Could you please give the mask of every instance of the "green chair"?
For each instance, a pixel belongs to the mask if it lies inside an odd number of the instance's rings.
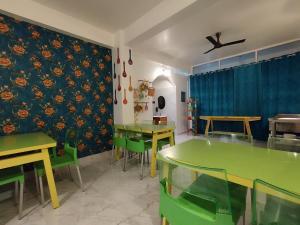
[[[0,186],[12,183],[16,184],[15,185],[15,201],[18,202],[18,196],[19,194],[19,204],[18,208],[19,214],[19,219],[23,218],[22,217],[23,205],[23,200],[24,180],[24,175],[23,171],[21,167],[11,167],[13,168],[1,169],[0,172]],[[20,193],[18,194],[19,184],[20,186]]]
[[[116,125],[114,126],[113,143],[112,154],[111,158],[113,159],[111,161],[113,164],[115,156],[115,151],[118,147],[120,149],[125,149],[126,147],[126,140],[125,135],[118,132],[118,129],[123,128],[125,127],[122,125]]]
[[[163,138],[165,139],[161,139],[157,141],[157,147],[158,151],[162,150],[163,146],[165,146],[170,144],[169,138]],[[149,124],[153,124],[153,126],[165,126],[163,125],[154,125],[152,119],[151,121],[149,120],[144,120],[146,121],[142,121],[142,123]],[[175,128],[175,122],[171,121],[170,120],[167,124],[167,125],[172,126]],[[146,135],[145,137],[149,139],[151,139],[152,136]],[[175,142],[175,138],[174,136],[174,140]]]
[[[252,225],[300,225],[300,195],[292,193],[280,188],[265,182],[261,180],[255,180],[254,185],[252,199]]]
[[[238,185],[233,184],[227,181],[227,174],[225,170],[199,167],[194,170],[191,170],[186,167],[169,165],[169,177],[168,178],[161,176],[160,187],[160,213],[170,224],[175,225],[234,225],[238,223],[238,221],[245,211],[246,197],[247,189]]]
[[[145,153],[147,153],[148,162],[149,162],[149,158],[148,151],[152,146],[152,142],[148,139],[143,136],[141,131],[139,127],[134,129],[132,128],[130,129],[134,131],[126,132],[126,148],[124,152],[124,158],[123,171],[126,171],[126,167],[128,159],[128,153],[136,153],[138,154],[140,159],[141,159],[141,164],[140,179],[143,179],[143,169],[144,163]]]
[[[60,156],[57,155],[55,149],[53,149],[53,152],[50,158],[52,169],[56,169],[64,167],[68,167],[70,174],[72,178],[70,166],[75,166],[76,168],[78,177],[82,191],[84,191],[84,189],[80,171],[79,166],[79,161],[77,155],[77,131],[74,129],[69,129],[66,133],[65,141],[64,146],[64,155]],[[42,162],[39,163],[35,164],[35,168],[36,182],[38,179],[37,187],[39,186],[38,190],[41,194],[41,201],[44,206],[45,199],[44,201],[43,181],[42,177],[45,173],[44,166]]]

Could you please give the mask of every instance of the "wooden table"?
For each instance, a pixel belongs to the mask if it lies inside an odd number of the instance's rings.
[[[235,133],[238,134],[242,134],[248,136],[248,138],[251,142],[253,138],[249,122],[253,121],[257,121],[261,120],[261,117],[259,116],[200,116],[200,119],[205,120],[207,121],[206,125],[205,134],[207,137],[209,133],[215,134],[214,133],[219,134],[217,133],[222,134],[231,133],[233,132],[225,132],[213,131],[213,121],[236,121],[243,122],[243,125],[244,133]],[[210,133],[209,130],[210,126],[212,131]]]
[[[154,177],[156,176],[156,164],[157,144],[158,140],[166,138],[169,138],[170,144],[172,147],[175,143],[174,138],[174,132],[175,126],[171,124],[163,125],[157,125],[142,123],[136,123],[134,124],[116,124],[115,126],[115,130],[116,128],[118,132],[124,132],[128,131],[137,132],[149,135],[150,136],[151,135],[152,140],[152,144],[151,165],[151,176]],[[119,151],[118,148],[117,151]]]
[[[25,164],[42,160],[44,163],[45,171],[48,183],[52,205],[53,208],[59,208],[59,202],[58,198],[54,179],[50,160],[49,156],[48,149],[56,146],[56,141],[51,138],[45,134],[40,132],[36,133],[21,134],[17,135],[5,136],[0,137],[0,169],[17,166]]]
[[[300,194],[300,181],[299,177],[300,165],[300,154],[291,152],[278,151],[265,148],[255,147],[249,144],[226,143],[208,140],[202,140],[195,139],[182,143],[160,151],[157,155],[158,159],[168,164],[172,164],[179,165],[183,164],[195,167],[221,168],[226,170],[228,174],[228,180],[246,187],[253,188],[253,181],[256,179],[260,179],[276,186],[297,194]]]

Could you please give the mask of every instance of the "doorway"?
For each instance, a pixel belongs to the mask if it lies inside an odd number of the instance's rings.
[[[173,121],[176,125],[177,119],[177,114],[176,87],[167,77],[163,76],[158,76],[153,82],[153,86],[155,89],[154,101],[153,110],[153,116],[167,116],[167,121]],[[175,132],[176,134],[176,129]]]

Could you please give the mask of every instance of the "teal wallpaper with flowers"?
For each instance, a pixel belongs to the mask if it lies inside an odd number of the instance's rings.
[[[112,65],[111,49],[93,44],[25,22],[0,14],[0,135],[7,135],[39,131],[47,133],[58,141],[58,151],[62,151],[65,133],[68,128],[75,128],[79,131],[78,144],[78,151],[79,157],[101,152],[110,149],[112,144],[113,104]]]

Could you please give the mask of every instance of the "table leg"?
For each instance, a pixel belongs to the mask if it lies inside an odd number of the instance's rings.
[[[156,160],[157,146],[158,134],[156,133],[154,133],[152,137],[152,149],[151,164],[151,177],[155,177],[156,175]]]
[[[245,123],[246,128],[248,137],[249,140],[252,141],[252,135],[250,125],[248,120],[246,120]]]
[[[172,191],[171,178],[172,180],[172,168],[169,167],[172,166],[168,163],[164,162],[162,162],[162,168],[160,168],[162,173],[162,179],[166,178],[167,181],[166,186],[167,184],[167,189],[168,193],[171,193]],[[169,225],[169,224],[166,217],[163,217],[162,220],[162,225]]]
[[[207,120],[205,132],[205,136],[208,137],[208,134],[211,120]]]
[[[120,160],[120,149],[121,148],[117,147],[114,149],[116,150],[115,157],[116,161]]]
[[[169,138],[170,146],[176,145],[175,144],[174,135],[174,131],[170,131],[171,134]]]
[[[162,220],[162,225],[169,225],[169,224],[166,218],[164,216]]]
[[[45,171],[46,176],[50,193],[50,195],[53,209],[54,208],[58,208],[59,206],[59,202],[56,189],[55,183],[52,170],[51,164],[49,156],[48,149],[42,149],[43,159]]]

